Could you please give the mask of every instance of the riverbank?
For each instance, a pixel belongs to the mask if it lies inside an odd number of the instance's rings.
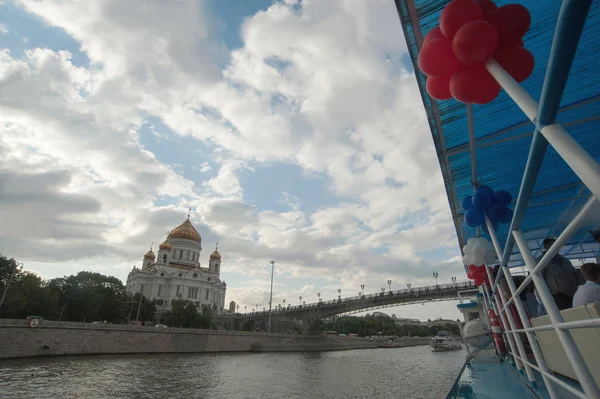
[[[375,338],[371,340],[366,338],[318,335],[310,336],[233,331],[223,331],[175,328],[162,328],[122,325],[48,321],[42,320],[37,327],[30,327],[27,320],[0,319],[0,359],[49,356],[117,354],[188,353],[244,352],[297,352],[336,351],[356,349],[371,349],[381,347],[385,340]],[[399,341],[404,346],[424,345],[429,343],[429,338],[405,338]]]

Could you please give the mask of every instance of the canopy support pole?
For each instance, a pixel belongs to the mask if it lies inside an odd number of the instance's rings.
[[[600,191],[600,166],[570,136],[556,121],[556,117],[567,80],[591,4],[593,0],[564,0],[560,9],[539,105],[535,101],[493,58],[484,64],[488,70],[519,107],[536,126],[512,221],[508,232],[518,231],[526,209],[546,151],[549,140],[563,158],[595,195],[594,189]],[[506,266],[515,243],[513,235],[509,232],[500,265]],[[575,160],[576,156],[584,156],[581,161]],[[501,274],[498,273],[497,283]]]

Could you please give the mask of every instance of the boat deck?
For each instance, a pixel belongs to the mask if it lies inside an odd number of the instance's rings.
[[[540,374],[536,372],[537,387],[532,387],[524,374],[519,373],[512,364],[495,358],[493,349],[487,349],[480,352],[471,362],[471,366],[465,368],[447,398],[495,398],[499,397],[516,398],[549,399],[550,397]],[[565,399],[577,398],[573,394],[557,386],[558,396]],[[570,385],[579,386],[576,382],[565,378],[564,381],[568,381]]]

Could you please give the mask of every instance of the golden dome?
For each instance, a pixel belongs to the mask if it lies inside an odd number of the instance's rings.
[[[201,237],[190,221],[188,217],[184,223],[177,227],[168,234],[168,239],[185,239],[194,241],[201,242]]]
[[[144,256],[144,259],[155,259],[155,255],[152,250],[151,248]]]
[[[159,247],[160,250],[171,250],[172,248],[171,244],[167,241],[166,240],[160,244]]]
[[[216,259],[221,260],[221,255],[216,249],[210,256],[210,258],[211,260]]]

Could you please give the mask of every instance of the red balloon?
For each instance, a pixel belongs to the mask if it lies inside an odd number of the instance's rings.
[[[477,3],[473,0],[453,0],[444,8],[440,16],[440,28],[445,37],[452,39],[456,33],[461,27],[469,22],[482,19],[483,14],[481,9]]]
[[[484,98],[492,88],[498,84],[493,77],[488,72],[483,65],[475,65],[473,66],[463,67],[453,75],[450,81],[450,90],[454,98],[459,101],[465,103],[475,103]]]
[[[487,21],[478,20],[470,22],[461,27],[455,35],[452,41],[452,48],[458,60],[466,65],[472,65],[482,63],[492,57],[498,45],[499,37],[495,28]]]
[[[498,8],[492,13],[490,21],[496,28],[501,38],[508,37],[522,38],[530,27],[531,21],[531,16],[527,8],[518,4],[508,4]]]
[[[471,271],[475,272],[476,271],[478,270],[478,266],[476,266],[472,264],[468,266],[468,270]]]
[[[496,99],[499,94],[501,90],[501,86],[500,85],[496,83],[496,85],[491,87],[490,88],[486,94],[479,100],[474,103],[476,104],[487,104],[491,102]]]
[[[493,1],[489,0],[475,0],[481,9],[483,15],[483,19],[487,21],[490,21],[491,15],[498,7]]]
[[[482,285],[484,281],[482,277],[478,275],[474,280],[474,284],[477,286],[478,286]]]
[[[467,273],[467,277],[470,279],[475,279],[476,275],[477,274],[472,271],[470,271]]]
[[[526,49],[522,47],[515,47],[513,48],[499,48],[494,55],[494,59],[518,82],[521,82],[527,79],[531,74],[535,65],[535,61],[533,55]]]
[[[426,84],[426,88],[429,95],[433,98],[437,100],[446,100],[452,98],[449,87],[450,83],[450,76],[442,76],[438,77],[432,76],[428,78]]]
[[[445,37],[441,31],[440,27],[438,26],[429,31],[425,37],[422,44],[422,48],[426,46],[429,41],[436,39],[443,38]]]
[[[427,45],[421,49],[418,58],[418,64],[422,72],[428,76],[450,76],[456,72],[460,66],[460,62],[456,58],[452,50],[452,46],[451,41],[446,38],[440,38],[429,41]]]
[[[522,38],[517,37],[503,36],[505,37],[500,37],[499,44],[498,48],[499,47],[524,47],[524,43]]]

